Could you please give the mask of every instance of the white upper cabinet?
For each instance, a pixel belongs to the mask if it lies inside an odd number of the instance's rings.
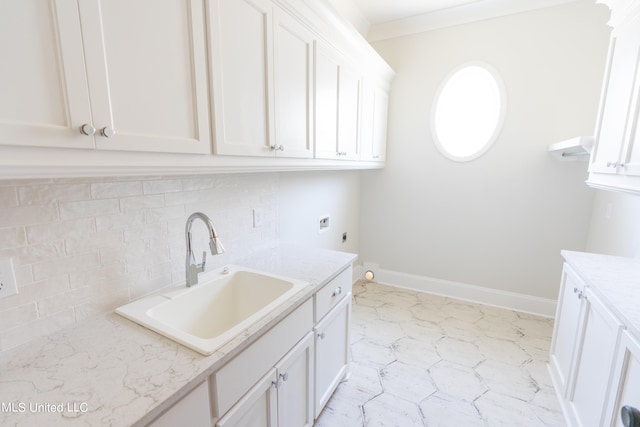
[[[354,29],[341,22],[323,1],[287,0],[135,0],[1,0],[0,5],[0,169],[0,179],[54,177],[283,171],[296,170],[368,169],[383,167],[386,136],[386,92],[394,72]],[[381,84],[371,89],[364,88],[363,72]],[[363,108],[364,96],[371,101]]]
[[[273,105],[272,68],[272,3],[268,0],[215,0],[210,3],[211,7],[208,19],[211,37],[211,78],[213,85],[212,95],[215,129],[215,154],[250,155],[257,156],[272,155],[273,128],[270,124],[270,118],[274,109]]]
[[[204,23],[204,6],[202,0],[176,0],[159,2],[152,0],[137,0],[133,2],[122,0],[86,1],[79,2],[93,120],[96,130],[96,146],[100,149],[191,153],[210,153],[210,141],[207,99],[206,58]]]
[[[313,38],[311,33],[292,17],[266,0],[216,0],[209,18],[211,27],[213,99],[216,134],[215,149],[216,154],[305,158],[313,156],[312,135],[312,54]]]
[[[206,59],[202,1],[177,0],[169,2],[111,0],[107,1],[89,0],[76,3],[69,1],[44,2],[36,0],[2,2],[0,14],[5,21],[0,26],[2,55],[9,67],[1,67],[0,82],[3,95],[0,99],[0,143],[6,145],[33,145],[59,147],[190,153],[210,153],[210,140],[207,102]]]
[[[0,55],[3,64],[0,68],[0,144],[9,145],[90,148],[94,145],[93,139],[83,136],[79,131],[80,125],[92,123],[89,102],[89,94],[86,80],[83,49],[77,3],[63,0],[48,1],[36,0],[3,0],[0,4]]]
[[[274,58],[273,62],[274,70],[275,128],[275,150],[279,157],[289,157],[306,158],[313,157],[313,133],[312,129],[313,117],[313,44],[314,38],[311,32],[292,17],[278,8],[274,8],[274,15],[273,35],[274,39]]]
[[[315,49],[315,143],[316,157],[336,159],[338,149],[338,102],[340,67],[340,60],[334,51],[320,42],[316,42]]]
[[[380,162],[384,162],[386,158],[387,135],[388,97],[388,92],[383,86],[376,84],[371,80],[365,79],[363,94],[363,107],[361,119],[361,160]]]
[[[316,42],[315,51],[315,131],[316,157],[327,159],[352,160],[358,159],[361,103],[361,84],[362,80],[357,68],[345,62],[341,55],[334,49],[321,42]]]
[[[360,74],[356,68],[343,63],[340,70],[338,109],[338,142],[337,153],[340,158],[348,160],[357,160],[359,156],[360,121],[361,105],[361,93],[362,79]]]
[[[601,188],[640,192],[640,131],[638,122],[640,118],[640,2],[618,2],[614,6],[610,23],[613,28],[596,132],[596,141],[591,158],[589,170],[589,185]],[[604,2],[610,4],[610,0]]]

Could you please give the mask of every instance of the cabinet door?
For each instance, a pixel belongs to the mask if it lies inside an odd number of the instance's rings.
[[[338,159],[354,160],[359,158],[359,140],[361,97],[361,77],[357,69],[343,64],[340,69],[339,90],[339,104],[338,109],[339,113],[338,124]]]
[[[0,68],[0,144],[9,145],[91,148],[95,145],[93,137],[81,135],[79,128],[84,124],[91,124],[91,118],[78,7],[77,2],[60,0],[45,1],[39,0],[2,0],[0,4],[0,57],[2,61]]]
[[[273,112],[272,63],[272,6],[269,0],[215,0],[210,3],[208,18],[211,35],[211,76],[213,84],[212,92],[215,129],[215,154],[272,156],[273,129],[269,122]]]
[[[97,129],[96,146],[100,149],[191,153],[210,153],[209,118],[207,100],[206,59],[203,0],[178,0],[163,2],[140,0],[133,2],[122,0],[88,0],[79,2],[94,125]],[[153,19],[149,19],[149,11],[153,11]]]
[[[277,421],[276,369],[271,369],[257,384],[216,423],[216,427],[277,427]]]
[[[278,376],[277,398],[278,402],[278,427],[312,427],[314,418],[313,409],[313,333],[311,332],[276,365]]]
[[[599,173],[617,173],[623,158],[623,148],[629,137],[630,131],[630,115],[635,76],[637,75],[640,62],[640,27],[635,23],[632,25],[628,24],[615,29],[612,36],[609,52],[607,69],[600,108],[595,150],[592,156],[589,171]]]
[[[164,413],[149,424],[148,427],[174,427],[180,425],[184,425],[192,427],[211,427],[211,417],[210,412],[208,386],[207,381],[203,382]]]
[[[569,385],[569,412],[576,425],[583,427],[598,427],[602,426],[606,401],[610,388],[613,364],[623,328],[621,324],[609,311],[595,295],[587,289],[584,296],[584,317],[582,333],[576,351],[574,362],[574,379]]]
[[[315,418],[319,415],[334,391],[347,372],[349,360],[349,330],[351,306],[351,295],[349,294],[314,328],[315,336]]]
[[[315,155],[319,158],[336,159],[338,151],[338,112],[340,64],[340,60],[328,46],[316,41],[315,46],[315,88],[314,92],[315,100]]]
[[[276,152],[278,157],[285,157],[308,158],[313,157],[312,123],[313,69],[313,35],[292,17],[278,8],[274,8],[274,23],[273,27],[274,47],[274,89],[275,117],[275,144],[277,148]]]
[[[361,136],[361,160],[376,161],[384,162],[386,155],[387,133],[388,109],[388,94],[386,90],[373,83],[371,80],[367,80],[364,85],[363,96]]]
[[[609,402],[605,415],[606,417],[603,425],[608,426],[625,427],[622,422],[620,415],[623,406],[630,406],[636,408],[640,408],[640,378],[640,343],[626,330],[622,336],[620,349],[617,356],[616,366],[615,366]]]
[[[566,393],[573,355],[577,340],[582,301],[584,293],[584,284],[572,269],[565,262],[563,270],[560,291],[556,313],[549,362],[552,379],[559,394],[563,397]]]

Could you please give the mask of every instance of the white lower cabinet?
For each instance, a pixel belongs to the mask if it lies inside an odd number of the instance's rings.
[[[569,266],[565,264],[550,354],[549,370],[568,425],[578,427],[594,427],[609,426],[614,415],[612,411],[613,405],[610,395],[619,388],[616,378],[613,374],[616,361],[620,364],[619,349],[625,326],[609,308],[608,303],[595,294]],[[621,373],[623,368],[617,368]],[[624,375],[619,372],[618,377]]]
[[[549,361],[550,371],[553,382],[562,395],[566,394],[573,355],[577,337],[584,292],[584,284],[570,267],[565,264],[562,275],[559,299],[556,314]]]
[[[348,267],[339,274],[299,307],[247,348],[210,376],[211,411],[215,427],[311,427],[337,386],[348,372],[350,326],[352,268]]]
[[[238,402],[216,423],[216,427],[309,427],[313,424],[312,405],[313,335],[310,333],[273,368]]]
[[[207,381],[204,381],[165,412],[148,425],[150,427],[174,427],[179,425],[198,427],[211,426],[209,403],[209,395]]]
[[[610,386],[610,379],[615,355],[623,328],[622,324],[616,318],[594,294],[587,289],[584,296],[585,301],[581,335],[577,343],[574,361],[574,381],[570,383],[567,397],[570,410],[570,417],[575,421],[575,425],[583,427],[601,427],[608,393]]]
[[[263,377],[225,416],[216,423],[216,427],[277,427],[277,412],[276,389],[274,385],[277,380],[277,374],[275,369],[271,369],[268,374]]]
[[[315,415],[317,418],[337,386],[347,373],[349,358],[349,330],[351,307],[351,294],[349,293],[323,320],[319,322],[315,328],[315,356],[316,360],[315,371]]]
[[[312,427],[314,418],[313,411],[313,372],[314,366],[313,335],[310,331],[305,338],[280,361],[276,367],[277,379],[274,385],[277,390],[277,418],[279,427]]]
[[[634,424],[623,424],[621,414],[622,408],[627,406],[627,410],[636,410],[640,409],[640,378],[640,343],[626,330],[622,335],[621,343],[616,362],[612,379],[612,385],[606,412],[607,416],[603,421],[602,425],[610,427],[617,426],[623,427],[634,426]]]

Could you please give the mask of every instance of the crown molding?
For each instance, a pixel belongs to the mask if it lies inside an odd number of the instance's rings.
[[[394,38],[448,27],[508,15],[585,0],[484,0],[444,9],[403,19],[372,25],[366,39],[371,42]]]

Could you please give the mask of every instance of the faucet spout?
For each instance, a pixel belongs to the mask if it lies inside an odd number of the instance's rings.
[[[193,222],[197,219],[203,220],[208,230],[210,238],[209,246],[212,255],[216,255],[224,253],[225,249],[218,237],[213,223],[209,217],[203,213],[199,212],[195,212],[188,217],[185,227],[186,251],[185,270],[186,284],[187,288],[198,283],[198,273],[204,271],[206,260],[206,252],[203,252],[203,258],[202,263],[198,264],[196,262],[193,253],[191,241],[191,229]]]

